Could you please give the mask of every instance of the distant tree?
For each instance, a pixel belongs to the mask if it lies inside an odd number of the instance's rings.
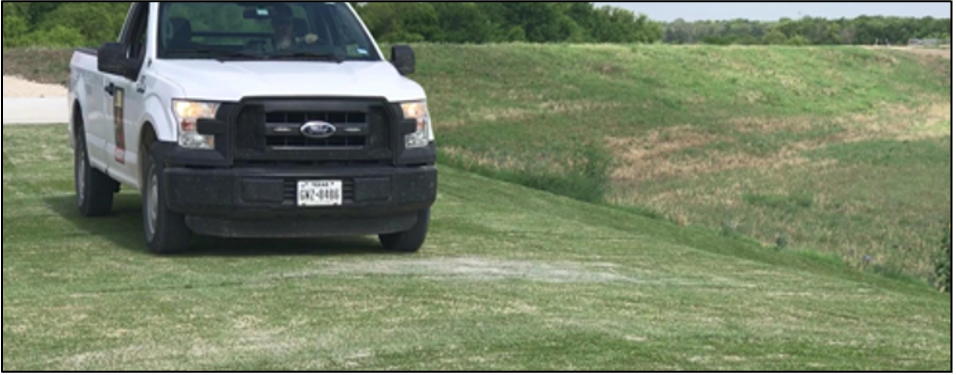
[[[370,2],[361,7],[361,15],[372,33],[381,41],[389,43],[400,42],[416,42],[439,39],[441,30],[439,26],[438,15],[435,9],[431,4],[422,2],[406,3],[382,2]]]
[[[47,15],[56,10],[63,5],[67,3],[63,2],[15,2],[14,6],[20,8],[20,13],[27,21],[32,26],[38,25]]]
[[[65,3],[46,15],[36,28],[31,38],[38,40],[44,40],[56,36],[49,41],[62,45],[69,43],[75,45],[97,45],[104,42],[117,40],[118,36],[131,3],[120,3],[94,2],[92,3],[79,2],[75,3]],[[70,32],[75,33],[77,36],[68,36]]]
[[[432,3],[437,15],[438,26],[441,30],[441,37],[434,41],[454,43],[482,43],[491,39],[494,33],[494,26],[485,14],[481,12],[477,5],[472,2],[444,2],[440,3]]]
[[[3,35],[2,44],[2,48],[7,48],[16,47],[23,43],[22,40],[23,36],[26,32],[26,27],[27,23],[21,18],[17,16],[8,16],[4,15],[2,19],[2,31]]]
[[[780,45],[786,43],[787,37],[782,31],[775,29],[765,34],[762,39],[762,44],[769,45]]]
[[[805,37],[802,35],[794,35],[788,39],[786,43],[787,45],[796,46],[806,46],[811,44],[810,40]]]
[[[21,7],[18,3],[12,2],[2,2],[2,5],[0,5],[0,9],[2,9],[3,18],[15,16],[22,16]]]
[[[27,38],[34,41],[42,41],[43,46],[50,47],[65,47],[69,48],[87,45],[93,45],[90,39],[86,39],[80,31],[68,26],[60,25],[55,25],[50,28],[46,28],[35,31],[28,35]]]
[[[661,24],[650,21],[646,15],[637,15],[630,11],[620,8],[607,6],[596,10],[590,22],[591,33],[594,41],[605,43],[650,43],[661,40],[664,36],[665,31]]]
[[[525,32],[523,28],[519,26],[513,26],[507,33],[505,40],[509,42],[527,42],[527,38]]]
[[[775,22],[761,22],[738,19],[723,21],[701,21],[690,23],[680,20],[665,24],[664,40],[668,43],[750,44],[759,42],[765,44],[775,44],[786,43],[796,36],[803,37],[794,39],[793,43],[802,43],[804,39],[811,45],[872,44],[875,40],[897,44],[905,44],[911,38],[922,38],[934,35],[951,35],[951,19],[887,17],[873,17],[863,16],[855,19],[844,19],[830,20],[822,18],[806,17],[798,20],[783,18]],[[775,30],[785,35],[782,40],[778,34],[766,36]]]
[[[359,13],[375,37],[385,43],[414,42],[481,43],[515,41],[542,43],[653,43],[661,41],[676,44],[772,44],[819,45],[888,43],[905,44],[912,38],[934,38],[951,40],[952,32],[951,19],[884,17],[863,16],[852,19],[831,20],[811,17],[766,22],[741,19],[718,21],[709,20],[689,22],[680,19],[669,23],[654,22],[646,16],[616,7],[598,7],[588,2],[350,2]],[[3,47],[58,44],[96,45],[116,38],[131,3],[77,2],[3,2]],[[200,22],[208,29],[230,28],[239,23],[235,14],[224,13]]]

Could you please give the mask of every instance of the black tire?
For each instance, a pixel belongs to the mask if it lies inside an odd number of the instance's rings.
[[[406,231],[392,234],[384,234],[379,236],[381,243],[385,249],[392,251],[396,251],[408,253],[415,253],[419,251],[423,245],[427,237],[427,233],[429,228],[430,216],[430,210],[426,210],[419,213],[418,221],[414,227]]]
[[[192,235],[191,230],[187,227],[185,217],[168,209],[164,190],[163,173],[164,165],[156,163],[153,151],[145,148],[141,149],[143,174],[142,194],[144,234],[149,251],[155,254],[173,254],[185,252],[188,248]]]
[[[119,187],[118,183],[102,172],[92,167],[90,163],[84,128],[78,123],[74,148],[74,177],[76,197],[76,204],[81,215],[85,217],[101,217],[111,214],[115,194]]]

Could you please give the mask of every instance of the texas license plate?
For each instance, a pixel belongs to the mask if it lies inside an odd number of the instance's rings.
[[[343,189],[341,181],[300,181],[298,184],[298,205],[301,207],[312,207],[341,206],[343,202]]]

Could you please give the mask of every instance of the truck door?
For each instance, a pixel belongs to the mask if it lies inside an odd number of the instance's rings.
[[[86,97],[85,107],[83,108],[86,113],[84,120],[89,159],[92,165],[101,170],[106,170],[109,165],[106,153],[107,135],[107,123],[108,99],[102,91],[106,84],[103,76],[97,70],[77,72],[83,75],[84,87],[76,86],[77,95],[82,95]]]
[[[145,62],[148,31],[149,9],[148,3],[135,3],[128,23],[120,40],[127,47],[127,56],[132,59],[131,65],[136,67],[129,76],[105,75],[108,95],[107,106],[108,121],[111,132],[106,138],[108,142],[106,149],[110,162],[110,174],[122,181],[139,181],[139,175],[137,158],[138,154],[138,141],[139,128],[142,124],[137,123],[144,117],[146,88],[143,67]]]

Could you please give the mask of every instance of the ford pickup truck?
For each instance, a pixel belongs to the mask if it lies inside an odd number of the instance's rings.
[[[70,132],[75,158],[76,205],[84,218],[110,215],[115,195],[125,186],[141,193],[146,248],[158,254],[188,251],[193,235],[227,238],[313,238],[331,236],[377,236],[384,249],[400,252],[417,252],[426,240],[432,207],[437,197],[435,138],[424,89],[406,76],[415,73],[415,54],[408,45],[393,46],[387,59],[356,12],[347,2],[266,2],[133,2],[118,40],[93,49],[77,49],[72,57],[69,84]]]

